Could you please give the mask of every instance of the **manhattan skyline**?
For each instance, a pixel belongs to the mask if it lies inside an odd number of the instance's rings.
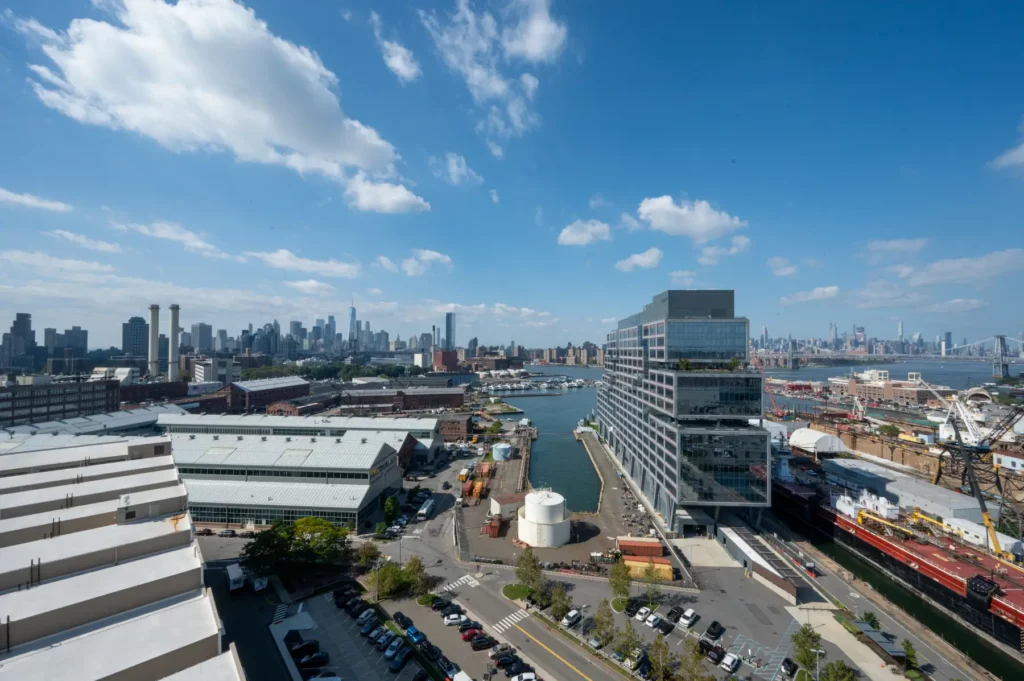
[[[118,345],[122,323],[154,302],[182,304],[182,326],[204,321],[233,334],[250,322],[312,320],[333,314],[344,332],[350,303],[376,328],[407,336],[458,315],[458,338],[537,347],[602,340],[609,329],[657,291],[673,288],[736,289],[736,311],[775,336],[826,337],[830,320],[843,330],[862,325],[875,338],[895,338],[897,323],[929,340],[946,331],[971,342],[1024,327],[1016,280],[1024,266],[1019,220],[1024,152],[1019,131],[1024,95],[999,83],[1014,82],[1024,59],[1017,45],[1021,8],[937,8],[927,15],[899,7],[737,9],[664,4],[594,12],[566,2],[437,2],[373,8],[367,3],[287,7],[272,2],[31,2],[18,0],[0,6],[0,89],[4,105],[0,167],[0,320],[30,311],[35,329],[88,327],[92,346]],[[96,44],[118,58],[95,63]],[[196,31],[218,16],[218,34]],[[677,27],[697,28],[679,42]],[[138,51],[140,41],[166,50]]]

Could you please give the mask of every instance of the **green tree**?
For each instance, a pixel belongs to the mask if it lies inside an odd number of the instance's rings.
[[[356,552],[357,562],[360,567],[367,569],[376,563],[381,555],[380,549],[371,541],[366,541],[361,544]]]
[[[595,633],[603,646],[608,644],[612,639],[614,635],[614,614],[607,599],[602,599],[598,606],[597,610],[594,617]]]
[[[336,527],[326,519],[314,517],[304,517],[295,521],[294,526],[292,552],[297,559],[304,562],[336,563],[346,556],[348,546],[348,529]]]
[[[687,359],[679,359],[677,365],[678,369],[684,371],[690,371],[692,368],[691,362]]]
[[[559,583],[554,586],[551,593],[551,613],[554,618],[560,620],[566,616],[572,607],[572,603],[571,598],[565,589],[563,585]]]
[[[632,578],[629,568],[620,557],[611,567],[609,577],[609,581],[614,598],[627,599],[630,594],[632,583]]]
[[[651,664],[651,678],[654,681],[668,681],[672,676],[675,662],[663,635],[659,633],[654,641],[650,646],[647,652],[648,658]]]
[[[821,667],[820,672],[820,681],[856,681],[856,674],[854,670],[846,665],[844,661],[839,660],[828,663]]]
[[[621,654],[624,658],[629,658],[634,650],[640,647],[641,641],[640,636],[632,624],[632,620],[628,619],[623,629],[619,630],[615,647],[615,651]]]
[[[287,521],[275,521],[270,528],[257,534],[254,539],[248,542],[241,551],[241,556],[251,571],[259,575],[265,575],[281,571],[291,562],[291,552],[294,536],[294,524]]]
[[[397,498],[393,496],[387,499],[384,506],[385,519],[389,525],[395,521],[399,514],[400,506]]]
[[[543,584],[543,575],[539,561],[533,552],[531,548],[527,547],[519,556],[517,561],[515,570],[517,580],[522,584],[528,587],[534,592],[540,591]]]
[[[879,434],[885,437],[892,438],[898,437],[901,431],[899,427],[891,424],[884,424],[878,428]]]
[[[414,555],[408,560],[403,568],[404,575],[406,583],[413,589],[415,595],[420,596],[425,595],[429,590],[429,577],[424,568],[422,561],[419,557]]]
[[[880,629],[880,623],[877,616],[873,612],[867,611],[861,615],[861,619],[875,629]]]
[[[902,645],[905,657],[905,665],[906,669],[916,669],[918,665],[916,650],[913,644],[910,640],[905,638],[902,643]]]
[[[375,527],[375,535],[378,537],[382,537],[385,535],[389,525],[385,522],[378,522]]]
[[[490,424],[487,429],[486,432],[491,435],[496,435],[502,432],[503,426],[502,422],[499,419]]]
[[[810,624],[805,624],[796,632],[792,635],[791,639],[795,649],[795,661],[802,667],[806,669],[813,669],[817,660],[817,655],[814,651],[820,649],[821,637]]]
[[[703,661],[704,657],[700,652],[698,645],[693,639],[687,638],[684,645],[685,649],[679,656],[677,660],[678,664],[676,671],[676,678],[680,681],[714,681],[715,677],[709,673]]]
[[[658,573],[653,559],[650,559],[648,565],[645,567],[643,577],[645,585],[645,594],[647,598],[649,607],[653,607],[655,601],[658,597],[659,593],[657,588],[658,582]]]
[[[397,595],[404,591],[407,586],[403,570],[395,563],[389,561],[384,563],[378,568],[372,569],[368,575],[367,580],[368,587],[375,592],[377,600],[387,599]]]

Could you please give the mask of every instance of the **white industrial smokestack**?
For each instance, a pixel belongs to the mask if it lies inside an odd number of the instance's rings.
[[[179,321],[179,306],[176,304],[170,304],[170,330],[168,366],[168,381],[177,381],[179,372],[179,338],[180,334]]]
[[[156,378],[159,374],[159,309],[159,305],[154,304],[149,307],[150,312],[149,331],[148,372],[151,378]]]

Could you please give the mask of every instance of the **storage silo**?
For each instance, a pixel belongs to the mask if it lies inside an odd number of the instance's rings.
[[[494,461],[506,461],[511,459],[512,451],[512,445],[507,443],[497,443],[492,448],[492,453]]]
[[[525,505],[518,510],[518,538],[530,546],[550,548],[561,546],[569,542],[571,535],[571,524],[563,496],[549,490],[540,490],[526,494]]]

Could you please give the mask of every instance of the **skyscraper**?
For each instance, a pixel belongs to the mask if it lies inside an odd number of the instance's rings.
[[[446,336],[445,341],[445,348],[448,350],[454,350],[456,346],[456,314],[453,312],[447,312],[445,319],[445,332]]]
[[[898,323],[898,327],[897,340],[901,342],[904,340],[904,336],[903,323],[901,319]]]
[[[478,339],[474,337],[469,340],[467,345],[466,358],[474,358],[477,356],[478,344]]]
[[[141,317],[136,316],[130,318],[127,322],[122,324],[122,344],[121,349],[124,354],[145,357],[148,351],[148,344],[149,324]]]
[[[350,349],[354,350],[356,346],[358,328],[356,314],[356,309],[353,302],[349,309],[349,326],[348,341]]]
[[[945,342],[946,350],[951,351],[953,347],[952,340],[952,334],[949,330],[944,333],[943,339]]]
[[[191,326],[191,335],[193,344],[197,353],[209,352],[213,350],[213,330],[211,325],[203,323],[196,323]]]

